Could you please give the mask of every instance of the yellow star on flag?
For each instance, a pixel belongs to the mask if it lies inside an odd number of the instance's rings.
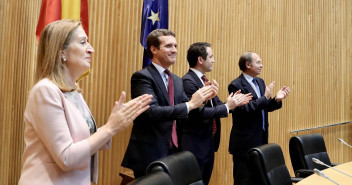
[[[151,16],[148,17],[148,19],[152,20],[153,26],[156,21],[160,21],[159,16],[159,12],[158,12],[155,14],[151,9]]]

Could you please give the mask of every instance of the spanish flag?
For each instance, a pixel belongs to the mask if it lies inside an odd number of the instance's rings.
[[[39,39],[42,31],[45,27],[48,24],[57,20],[64,19],[69,19],[80,20],[85,31],[88,36],[88,4],[87,0],[42,0],[41,9],[37,26],[36,35],[37,40],[39,43]]]
[[[40,37],[41,33],[47,24],[48,24],[57,20],[66,19],[80,20],[82,23],[83,28],[88,36],[88,27],[89,29],[88,22],[88,4],[87,0],[42,0],[41,9],[37,26],[36,35],[37,41],[39,42]],[[80,80],[87,75],[90,74],[90,70],[89,70],[83,74],[79,79],[78,81]]]

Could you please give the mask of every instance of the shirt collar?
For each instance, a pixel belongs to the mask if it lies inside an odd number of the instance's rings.
[[[192,70],[201,80],[201,78],[204,74],[197,70],[193,68],[190,68],[190,70]]]
[[[159,74],[162,74],[165,70],[166,69],[161,66],[153,62],[152,63],[156,68],[158,70]]]
[[[242,73],[246,80],[251,83],[254,78],[253,77],[249,75],[244,72]]]

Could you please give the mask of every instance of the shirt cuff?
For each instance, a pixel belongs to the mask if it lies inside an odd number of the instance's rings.
[[[227,113],[229,114],[229,108],[227,104],[223,104],[225,105],[227,109]]]
[[[185,103],[187,108],[187,113],[189,113],[189,107],[188,102]]]

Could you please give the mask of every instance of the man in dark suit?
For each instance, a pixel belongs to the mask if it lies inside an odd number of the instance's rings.
[[[239,90],[243,93],[250,93],[253,95],[253,99],[247,104],[235,108],[232,114],[233,122],[230,138],[229,151],[233,156],[233,161],[234,165],[233,169],[234,183],[236,185],[243,185],[250,184],[248,177],[247,153],[250,148],[269,143],[268,142],[268,113],[281,108],[282,104],[282,100],[286,98],[290,92],[290,88],[285,86],[280,89],[274,98],[271,98],[273,89],[275,84],[275,80],[268,86],[266,86],[263,79],[257,77],[261,72],[263,66],[260,58],[258,54],[253,52],[246,52],[239,58],[239,67],[243,72],[239,77],[232,81],[228,87],[229,94]]]
[[[233,110],[237,106],[242,105],[249,102],[251,98],[250,94],[246,95],[238,93],[231,93],[225,104],[219,100],[217,96],[206,102],[203,108],[198,112],[195,111],[190,114],[188,119],[182,121],[178,128],[179,129],[181,150],[191,151],[197,159],[202,174],[202,178],[205,185],[209,183],[213,168],[214,160],[214,154],[218,149],[219,146],[221,129],[220,124],[220,118],[228,116],[229,111]],[[190,97],[208,81],[205,75],[206,72],[210,72],[215,61],[210,43],[200,42],[196,43],[192,44],[188,50],[187,57],[190,69],[182,78],[185,92],[188,97]],[[212,83],[217,83],[214,79]]]
[[[169,71],[169,67],[176,62],[177,44],[175,37],[175,33],[171,31],[163,29],[158,29],[151,32],[147,39],[147,48],[148,54],[152,60],[151,65],[133,74],[131,80],[131,93],[132,99],[143,94],[151,94],[153,97],[148,110],[135,119],[129,143],[123,160],[122,165],[133,170],[135,178],[145,175],[147,166],[152,162],[158,159],[172,154],[179,151],[178,146],[178,140],[176,130],[176,123],[183,118],[187,118],[190,111],[202,105],[206,101],[215,96],[217,92],[217,87],[209,84],[195,93],[190,100],[185,94],[183,88],[182,80],[178,77]]]

